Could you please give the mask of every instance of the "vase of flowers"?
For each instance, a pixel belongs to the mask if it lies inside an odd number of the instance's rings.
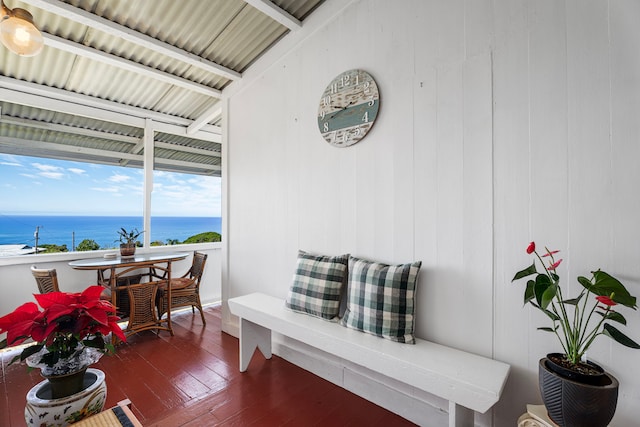
[[[138,231],[137,227],[129,231],[128,232],[125,228],[121,228],[118,232],[120,245],[120,249],[121,257],[133,257],[135,253],[137,244],[137,238],[145,231]]]
[[[582,427],[597,426],[606,426],[613,417],[617,403],[618,381],[597,364],[586,360],[586,352],[597,337],[604,335],[627,347],[638,349],[640,345],[616,328],[612,323],[626,325],[626,318],[613,307],[620,305],[636,310],[636,298],[630,294],[622,283],[602,270],[593,271],[591,278],[580,276],[576,279],[582,288],[578,296],[574,298],[564,297],[557,270],[563,259],[555,259],[559,251],[545,249],[542,255],[537,252],[535,243],[531,242],[525,251],[535,257],[532,265],[515,274],[513,281],[528,277],[524,295],[524,304],[528,303],[544,313],[551,322],[551,327],[541,327],[537,329],[555,334],[561,344],[563,352],[549,354],[539,362],[539,382],[541,394],[550,418],[561,427],[578,426]],[[536,270],[538,262],[543,271]]]
[[[115,315],[115,308],[110,302],[100,299],[103,288],[99,286],[92,286],[80,293],[54,292],[34,295],[38,304],[31,302],[25,303],[10,313],[0,318],[0,334],[6,333],[6,338],[0,341],[0,348],[21,344],[28,339],[34,340],[34,344],[26,347],[9,362],[24,361],[31,367],[39,368],[46,379],[34,387],[27,395],[48,403],[39,406],[44,412],[40,413],[28,400],[25,414],[28,426],[37,421],[40,425],[43,416],[57,416],[57,424],[62,419],[69,418],[77,421],[78,414],[64,410],[68,403],[69,399],[74,400],[78,394],[89,388],[93,391],[90,395],[92,413],[101,411],[106,395],[106,386],[103,376],[88,367],[99,360],[103,354],[113,352],[114,348],[106,336],[111,333],[126,342],[126,337],[117,322],[120,318]],[[63,416],[54,410],[55,404],[62,404]],[[93,385],[101,379],[102,384]]]

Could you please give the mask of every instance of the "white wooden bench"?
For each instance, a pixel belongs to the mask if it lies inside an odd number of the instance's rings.
[[[228,299],[230,312],[239,317],[240,372],[245,372],[257,347],[267,360],[272,357],[271,342],[271,332],[276,332],[384,375],[445,399],[449,401],[449,427],[474,426],[474,411],[484,413],[499,400],[510,369],[508,364],[420,339],[414,345],[397,343],[310,316],[294,312],[286,308],[284,300],[260,293],[255,293]]]

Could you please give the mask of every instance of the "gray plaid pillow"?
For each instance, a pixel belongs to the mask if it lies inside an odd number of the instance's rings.
[[[338,317],[343,285],[346,281],[349,255],[334,256],[314,255],[299,250],[296,271],[286,301],[286,306],[295,311],[301,312],[325,319],[333,319]]]
[[[415,344],[414,327],[414,312],[415,306],[414,299],[416,283],[421,261],[412,263],[393,266],[349,257],[349,280],[346,312],[340,323],[344,326],[355,329],[397,342]]]

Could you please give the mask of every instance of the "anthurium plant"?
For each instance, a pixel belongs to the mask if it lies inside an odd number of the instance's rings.
[[[637,349],[640,345],[618,330],[612,323],[626,325],[626,318],[613,307],[620,305],[636,310],[636,298],[630,294],[622,283],[612,276],[601,270],[593,271],[591,278],[580,276],[576,279],[583,288],[577,297],[567,299],[563,295],[559,276],[556,271],[563,259],[555,259],[559,251],[546,248],[541,256],[537,251],[535,243],[531,242],[525,251],[529,254],[533,254],[535,258],[530,266],[516,273],[512,282],[529,276],[524,293],[524,304],[529,303],[544,313],[552,322],[552,327],[540,327],[539,330],[554,333],[560,341],[569,362],[577,366],[590,346],[599,335],[608,336],[624,346]],[[537,271],[537,263],[541,265],[542,271]],[[589,297],[593,294],[594,298]]]
[[[24,348],[20,354],[13,358],[12,363],[18,360],[22,361],[33,355],[42,355],[36,363],[51,367],[68,359],[78,356],[87,348],[97,349],[101,353],[113,352],[113,345],[104,337],[111,332],[123,341],[127,339],[117,322],[121,319],[115,315],[116,309],[109,301],[101,300],[100,296],[104,288],[100,286],[91,286],[80,293],[53,292],[33,295],[40,306],[33,302],[28,302],[20,306],[10,313],[0,318],[0,334],[7,332],[6,338],[0,341],[0,348],[18,345],[30,338],[37,343]]]

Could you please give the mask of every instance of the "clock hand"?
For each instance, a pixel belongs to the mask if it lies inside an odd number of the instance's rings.
[[[339,109],[332,114],[329,118],[330,119],[334,117],[340,112],[345,110],[346,109],[351,105],[357,101],[355,100],[354,100],[350,102],[345,106]]]

